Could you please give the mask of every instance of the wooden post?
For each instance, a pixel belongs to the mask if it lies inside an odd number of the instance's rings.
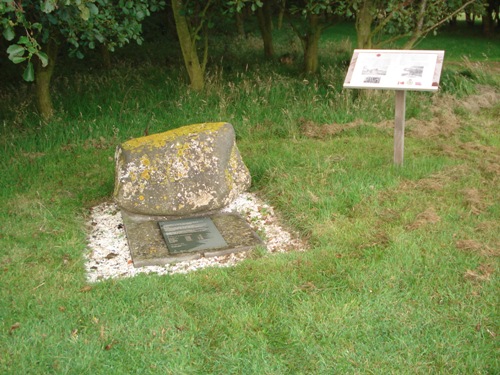
[[[395,101],[395,116],[394,139],[394,164],[398,166],[402,166],[404,157],[404,139],[405,117],[405,98],[406,90],[396,90]]]

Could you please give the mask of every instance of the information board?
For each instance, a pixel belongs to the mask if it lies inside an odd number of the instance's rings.
[[[406,90],[419,91],[437,91],[438,89],[444,56],[444,51],[412,50],[363,50],[355,49],[351,61],[344,83],[344,87],[349,88],[380,89]]]

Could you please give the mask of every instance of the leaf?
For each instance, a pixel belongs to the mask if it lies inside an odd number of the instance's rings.
[[[12,27],[8,26],[4,29],[3,34],[4,38],[8,41],[10,41],[14,39],[15,35],[15,33]]]
[[[89,285],[87,285],[83,287],[80,289],[80,293],[81,292],[83,293],[88,292],[92,290],[92,287]]]
[[[23,75],[23,79],[28,82],[33,82],[35,78],[33,65],[31,61],[29,61],[25,70],[24,71]]]
[[[25,61],[26,59],[26,57],[19,56],[15,56],[11,58],[11,60],[14,64],[18,64]]]
[[[97,31],[95,35],[95,37],[100,43],[104,43],[105,40],[102,34]]]
[[[27,44],[31,44],[31,43],[28,37],[26,36],[21,36],[19,39],[18,44],[27,45]]]
[[[145,17],[145,16],[144,12],[139,10],[139,11],[136,12],[136,19],[139,21],[143,20]]]
[[[34,29],[38,31],[41,31],[42,29],[42,24],[40,23],[34,23],[31,25],[32,29]]]
[[[12,45],[7,48],[7,53],[9,54],[9,58],[11,61],[13,57],[17,56],[21,56],[24,54],[25,48],[19,45],[15,44]]]
[[[90,12],[89,8],[82,4],[77,7],[80,9],[81,15],[80,13],[81,18],[85,21],[89,21],[88,20],[90,16]]]
[[[41,8],[42,12],[46,13],[50,13],[55,10],[55,7],[56,5],[54,0],[45,0],[42,5]]]
[[[41,62],[43,67],[46,67],[48,64],[48,55],[43,52],[39,52],[37,55],[39,58]]]
[[[96,5],[92,3],[87,3],[87,8],[88,8],[91,15],[96,15],[100,12],[99,11]]]

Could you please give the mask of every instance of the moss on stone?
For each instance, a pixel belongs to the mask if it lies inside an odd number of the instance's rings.
[[[216,123],[202,123],[185,126],[165,132],[132,139],[122,144],[122,149],[131,151],[140,148],[147,148],[152,149],[162,147],[168,142],[180,137],[203,132],[209,133],[217,131],[227,123],[223,122],[218,122]]]

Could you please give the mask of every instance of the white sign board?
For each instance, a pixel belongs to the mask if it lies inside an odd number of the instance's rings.
[[[403,165],[404,147],[405,105],[406,91],[438,91],[439,83],[444,57],[444,51],[414,50],[361,50],[355,49],[344,83],[344,88],[379,89],[391,89],[396,91],[394,141],[394,164]]]
[[[359,50],[355,50],[345,79],[344,88],[382,89],[424,91],[437,91],[444,57],[444,51],[408,50]]]

